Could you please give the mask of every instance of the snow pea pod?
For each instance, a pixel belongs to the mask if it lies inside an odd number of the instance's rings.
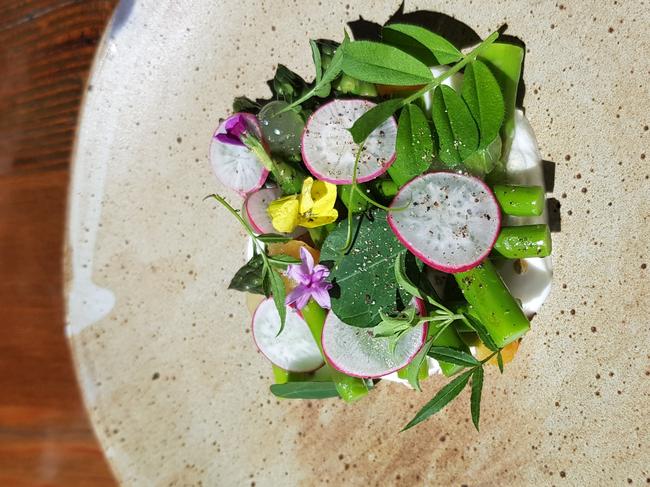
[[[536,225],[528,225],[503,227],[494,246],[495,250],[504,257],[511,259],[515,259],[533,257],[545,257],[550,255],[552,246],[550,233],[548,225],[544,224],[538,224]]]
[[[541,215],[544,209],[545,194],[543,187],[537,186],[495,185],[493,188],[494,194],[503,212],[512,216],[523,216],[528,217]]]

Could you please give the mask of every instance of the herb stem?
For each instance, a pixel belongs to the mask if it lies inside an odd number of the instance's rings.
[[[495,42],[499,36],[499,32],[495,31],[470,52],[466,55],[458,62],[448,70],[437,77],[431,82],[419,90],[403,100],[403,105],[410,103],[441,84],[443,82],[454,74],[458,72],[470,62],[475,60],[478,56],[486,47]]]

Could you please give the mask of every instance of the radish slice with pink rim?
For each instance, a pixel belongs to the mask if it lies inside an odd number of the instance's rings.
[[[341,321],[331,310],[326,319],[322,333],[322,345],[324,354],[332,367],[350,376],[365,378],[379,378],[392,373],[408,365],[415,357],[425,342],[428,328],[428,324],[420,324],[403,335],[392,353],[388,338],[374,338],[370,328],[361,328],[348,325]]]
[[[501,217],[499,206],[492,192],[484,182],[477,178],[461,174],[445,172],[423,174],[404,185],[390,206],[395,208],[408,206],[406,210],[390,212],[388,216],[388,223],[399,240],[413,253],[428,265],[441,271],[451,273],[466,271],[480,264],[489,254],[497,238],[500,229]]]
[[[311,372],[321,367],[324,363],[319,349],[311,333],[307,324],[294,308],[287,307],[287,314],[284,328],[280,335],[276,336],[280,328],[280,318],[272,298],[268,298],[261,302],[255,310],[252,320],[252,330],[253,338],[258,348],[263,355],[276,366],[291,372]]]
[[[218,140],[215,135],[226,133],[225,126],[227,119],[219,125],[212,138],[209,153],[213,171],[221,183],[243,195],[253,192],[262,187],[267,178],[269,172],[250,149],[245,146],[225,143]],[[229,119],[238,115],[243,115],[253,135],[262,141],[260,125],[257,119],[254,115],[246,113],[232,115]]]
[[[267,210],[269,203],[281,197],[283,192],[278,188],[263,188],[255,192],[249,194],[246,199],[244,205],[245,214],[254,231],[260,234],[271,233],[280,233],[273,227],[272,222]],[[297,227],[295,231],[287,235],[293,238],[304,234],[307,230],[301,227]]]
[[[342,99],[332,101],[322,106],[311,115],[303,132],[301,147],[303,160],[308,169],[316,178],[335,184],[351,184],[358,146],[353,140],[349,130],[356,120],[376,104],[369,101],[360,99]],[[362,183],[376,178],[383,174],[394,161],[397,130],[397,123],[391,116],[369,135],[365,142],[357,170],[357,182]]]

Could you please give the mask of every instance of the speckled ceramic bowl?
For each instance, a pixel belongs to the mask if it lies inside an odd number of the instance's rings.
[[[95,429],[119,480],[126,485],[204,485],[208,486],[405,485],[642,485],[650,478],[649,419],[650,268],[650,169],[645,153],[649,151],[648,28],[650,9],[641,2],[504,1],[489,7],[471,0],[406,3],[405,10],[430,9],[456,16],[483,36],[504,23],[527,44],[525,112],[536,131],[544,158],[557,162],[554,195],[561,204],[561,232],[554,235],[555,287],[505,375],[491,369],[486,376],[481,434],[473,430],[466,393],[438,416],[404,434],[397,431],[443,382],[432,378],[420,395],[398,384],[382,383],[370,399],[351,406],[335,401],[278,401],[268,393],[269,366],[252,345],[243,295],[226,291],[227,280],[244,261],[243,234],[234,222],[201,198],[218,187],[207,162],[207,147],[212,131],[236,94],[267,96],[265,81],[280,61],[308,77],[311,72],[308,37],[340,37],[343,23],[360,17],[383,24],[399,6],[399,1],[324,2],[179,0],[172,2],[144,0],[121,5],[99,50],[80,123],[71,190],[66,256],[69,336],[80,383]]]

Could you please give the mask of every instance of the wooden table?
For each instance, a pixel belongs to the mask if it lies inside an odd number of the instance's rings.
[[[0,486],[107,486],[115,483],[91,429],[82,404],[63,331],[62,254],[69,160],[82,93],[96,46],[117,0],[3,0],[0,4],[0,325]]]

